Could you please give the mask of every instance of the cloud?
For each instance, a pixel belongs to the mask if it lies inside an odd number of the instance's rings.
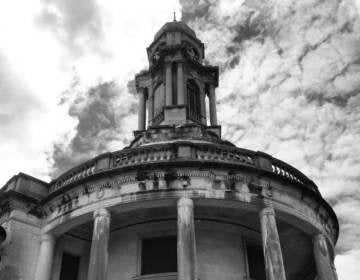
[[[101,153],[119,149],[130,142],[132,138],[131,129],[135,129],[137,120],[136,110],[137,104],[134,95],[128,92],[126,88],[122,88],[113,81],[100,83],[88,89],[80,89],[79,84],[75,82],[71,88],[63,94],[62,103],[63,106],[68,106],[68,114],[78,121],[74,132],[71,136],[69,141],[59,141],[55,143],[53,152],[50,158],[53,169],[52,176],[55,177],[70,168]]]
[[[347,279],[357,279],[357,278],[360,273],[360,269],[359,265],[360,261],[360,250],[351,250],[344,254],[341,254],[336,257],[335,262],[335,267],[336,265],[338,275],[340,280]]]
[[[171,20],[173,11],[180,15],[180,7],[177,1],[161,0],[156,6],[150,1],[135,0],[130,2],[111,0],[106,1],[84,0],[77,1],[35,0],[24,1],[15,0],[0,3],[0,31],[2,40],[0,46],[0,88],[0,99],[2,106],[0,110],[1,164],[0,185],[4,184],[13,175],[22,171],[44,180],[50,180],[50,175],[57,172],[51,169],[56,165],[57,171],[70,168],[67,164],[75,164],[75,160],[62,165],[51,157],[55,154],[60,157],[68,152],[73,152],[79,161],[85,160],[85,156],[80,154],[79,147],[86,129],[86,109],[76,107],[72,102],[78,97],[85,96],[89,89],[94,89],[104,84],[113,84],[113,91],[117,91],[118,97],[111,97],[112,101],[123,100],[123,95],[130,99],[126,86],[129,80],[134,78],[134,74],[147,65],[146,47],[152,40],[154,34],[165,22]],[[116,122],[121,127],[116,130],[130,136],[135,126],[132,117],[122,116],[117,108],[109,106],[115,110]],[[115,141],[108,131],[103,135],[99,132],[98,136],[110,141],[107,146],[107,150],[121,149],[127,138]],[[94,152],[106,149],[93,142]],[[85,106],[87,102],[76,100]],[[62,92],[71,92],[68,96]]]
[[[1,106],[0,111],[0,125],[2,128],[0,132],[0,139],[4,139],[16,132],[13,127],[19,125],[19,120],[24,119],[32,115],[37,114],[42,110],[43,104],[37,97],[33,95],[30,89],[26,85],[22,83],[21,77],[17,76],[4,55],[0,54],[0,95],[0,102]]]
[[[103,37],[103,32],[102,17],[100,13],[100,6],[93,0],[79,0],[75,1],[69,0],[43,0],[43,5],[41,13],[38,17],[38,23],[45,28],[51,30],[57,39],[67,47],[69,52],[71,52],[75,57],[81,55],[90,48],[90,50],[101,50],[101,46],[100,44]]]
[[[223,127],[224,137],[232,141],[238,146],[267,152],[295,166],[314,180],[318,185],[321,192],[333,206],[339,218],[341,231],[337,249],[341,260],[350,259],[354,260],[360,250],[357,240],[360,233],[360,216],[351,214],[359,205],[358,189],[360,182],[360,141],[360,79],[360,52],[358,46],[360,42],[360,29],[359,10],[353,1],[325,1],[198,1],[182,0],[183,18],[196,32],[199,38],[205,42],[207,59],[214,65],[220,65],[220,85],[217,91],[218,109],[218,117]],[[344,269],[339,269],[340,279],[349,279],[344,276]]]

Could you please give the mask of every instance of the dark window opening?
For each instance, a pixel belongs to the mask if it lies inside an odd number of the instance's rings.
[[[69,254],[64,252],[62,258],[62,262],[60,276],[60,280],[76,280],[78,279],[79,265],[80,261],[80,257]]]
[[[247,254],[249,273],[250,278],[256,280],[266,280],[264,259],[262,247],[261,245],[251,244],[247,244]]]
[[[167,236],[165,237],[159,237],[147,239],[142,240],[141,266],[141,275],[161,273],[177,272],[177,236]]]
[[[187,84],[187,104],[190,118],[196,121],[201,121],[201,103],[200,92],[199,88],[194,81],[190,80]]]

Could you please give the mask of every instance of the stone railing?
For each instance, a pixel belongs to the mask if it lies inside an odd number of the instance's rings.
[[[244,152],[243,150],[238,149],[234,149],[222,147],[221,148],[213,147],[198,147],[200,148],[196,148],[195,154],[195,158],[201,160],[216,160],[234,163],[241,163],[250,165],[254,165],[254,159],[253,161],[254,154]]]
[[[55,182],[52,182],[50,188],[50,193],[55,191],[63,187],[79,180],[83,178],[85,178],[95,173],[96,164],[96,160],[90,160],[92,161],[83,164],[72,169],[65,173],[55,180]]]
[[[149,162],[169,161],[177,157],[176,149],[175,151],[171,146],[165,145],[161,145],[144,148],[139,148],[127,151],[125,150],[113,153],[113,167],[120,167],[127,166]]]
[[[62,175],[54,181],[50,183],[50,193],[97,173],[133,166],[139,166],[150,163],[179,163],[189,161],[194,162],[198,161],[204,163],[208,162],[226,164],[233,164],[245,167],[259,171],[273,174],[302,185],[307,188],[317,192],[317,188],[315,184],[303,174],[299,171],[291,166],[267,154],[234,147],[225,145],[207,143],[195,144],[191,142],[183,141],[185,142],[179,142],[153,145],[143,146],[131,149],[125,149],[117,152],[105,154],[98,157],[72,169]]]
[[[316,186],[315,183],[302,173],[298,170],[290,165],[282,161],[275,158],[272,158],[271,162],[272,166],[272,172],[276,174],[306,186],[311,189],[317,192],[318,191]]]

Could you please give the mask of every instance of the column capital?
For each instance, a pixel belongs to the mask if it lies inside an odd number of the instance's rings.
[[[41,242],[46,242],[53,243],[55,242],[55,238],[54,235],[53,235],[49,233],[45,233],[41,235]]]
[[[263,208],[259,213],[259,217],[261,217],[267,215],[271,215],[275,216],[275,212],[273,208],[273,207],[268,206],[268,207]]]
[[[313,241],[316,242],[326,241],[326,239],[323,233],[320,233],[314,236],[313,237]]]
[[[109,210],[108,210],[104,208],[99,208],[101,209],[96,209],[94,212],[93,216],[94,218],[101,217],[109,217],[109,219],[111,215]]]
[[[146,100],[148,98],[147,91],[148,93],[148,88],[147,87],[143,87],[142,89],[141,87],[138,93],[139,95],[143,95]]]
[[[184,197],[179,199],[177,204],[179,208],[180,207],[193,207],[194,205],[193,200],[189,198]]]

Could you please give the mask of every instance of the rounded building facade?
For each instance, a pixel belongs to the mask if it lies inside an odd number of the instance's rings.
[[[239,148],[221,138],[221,127],[217,122],[215,89],[218,85],[218,67],[203,64],[204,45],[186,24],[174,21],[164,24],[148,48],[149,69],[141,72],[135,77],[139,103],[139,122],[132,143],[123,150],[102,154],[69,170],[51,182],[47,183],[22,173],[11,178],[0,193],[1,226],[0,231],[0,279],[45,280],[196,280],[283,280],[335,280],[334,249],[340,230],[335,213],[319,192],[314,182],[292,166],[265,153]]]

